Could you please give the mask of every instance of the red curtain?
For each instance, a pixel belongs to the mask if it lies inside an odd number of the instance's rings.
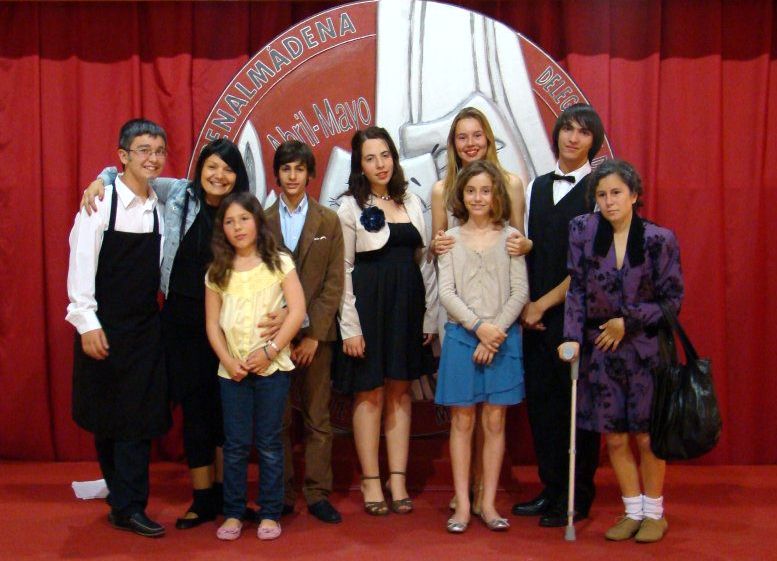
[[[461,1],[454,3],[489,15],[526,35],[561,62],[602,116],[616,155],[634,162],[644,177],[648,217],[675,230],[680,241],[687,292],[681,318],[702,353],[713,358],[716,385],[725,422],[719,447],[702,461],[708,463],[776,463],[777,423],[771,420],[770,405],[777,400],[777,384],[771,382],[777,359],[765,346],[777,338],[777,229],[769,226],[777,217],[777,169],[766,164],[777,159],[777,86],[775,9],[769,0],[715,1]],[[70,382],[73,330],[63,319],[66,304],[67,238],[82,189],[106,162],[114,162],[117,130],[126,119],[142,114],[165,125],[172,140],[166,175],[184,176],[198,129],[223,88],[254,52],[295,22],[340,2],[204,3],[13,3],[0,3],[0,163],[0,280],[6,291],[0,303],[0,457],[26,459],[80,459],[92,456],[91,438],[70,421]],[[178,453],[176,434],[163,441],[163,453]]]

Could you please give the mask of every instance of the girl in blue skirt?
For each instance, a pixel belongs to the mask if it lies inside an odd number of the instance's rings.
[[[515,322],[528,298],[527,270],[523,256],[510,256],[505,249],[506,239],[516,230],[508,225],[511,206],[502,172],[488,161],[477,161],[464,168],[457,178],[451,210],[461,225],[446,232],[456,242],[448,253],[439,257],[439,298],[448,315],[440,362],[435,400],[439,404],[451,406],[450,449],[456,497],[456,511],[446,524],[449,532],[460,533],[466,530],[470,515],[469,480],[472,435],[477,404],[483,403],[481,420],[485,436],[483,451],[483,496],[480,516],[490,530],[506,530],[510,523],[496,511],[494,502],[504,451],[504,435],[506,407],[520,402],[524,396],[521,333]]]

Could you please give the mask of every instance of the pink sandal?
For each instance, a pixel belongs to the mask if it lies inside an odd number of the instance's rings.
[[[280,523],[278,522],[276,526],[270,527],[264,527],[260,525],[257,531],[257,535],[258,539],[263,540],[272,540],[276,539],[280,536],[282,532]]]
[[[233,527],[228,527],[223,524],[218,529],[216,535],[218,539],[228,541],[232,541],[236,540],[240,537],[242,530],[242,521],[239,526]]]

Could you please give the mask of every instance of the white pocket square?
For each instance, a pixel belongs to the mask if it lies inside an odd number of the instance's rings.
[[[327,239],[326,238],[325,234],[324,236],[316,237],[313,238],[313,241],[318,241]]]

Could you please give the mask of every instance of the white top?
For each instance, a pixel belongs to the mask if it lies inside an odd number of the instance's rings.
[[[459,226],[446,232],[457,241],[448,253],[438,257],[439,279],[439,298],[448,313],[449,320],[460,324],[470,330],[478,320],[493,323],[505,331],[515,322],[528,299],[528,275],[524,256],[509,256],[504,245],[509,235],[518,231],[507,225],[494,244],[482,250],[470,249],[462,239]]]
[[[554,205],[556,204],[573,189],[582,178],[591,172],[592,168],[589,162],[569,173],[562,172],[557,162],[554,172],[558,175],[567,176],[574,176],[576,182],[572,183],[564,180],[555,180],[553,183],[553,199]],[[531,200],[531,196],[534,180],[532,180],[529,184],[526,190],[524,224],[527,237],[531,237],[529,231],[529,216]]]
[[[89,215],[82,209],[76,217],[69,239],[70,251],[67,287],[70,303],[67,308],[66,320],[76,328],[79,335],[102,327],[97,316],[97,303],[95,299],[95,279],[103,236],[109,225],[111,203],[114,192],[113,186],[106,186],[104,200],[96,199],[97,211]],[[115,181],[115,185],[118,201],[114,226],[116,231],[131,233],[151,233],[154,228],[154,213],[158,200],[155,192],[149,186],[149,196],[144,200],[134,194],[118,176]],[[160,265],[162,258],[162,249],[164,241],[164,226],[162,212],[158,212],[160,238]]]

